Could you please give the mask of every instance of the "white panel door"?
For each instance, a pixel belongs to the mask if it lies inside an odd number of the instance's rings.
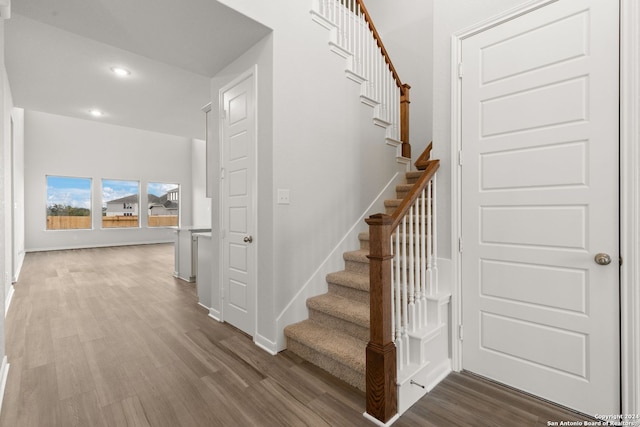
[[[222,158],[223,174],[222,179],[223,265],[223,319],[253,337],[255,331],[256,293],[255,217],[256,157],[255,107],[255,95],[254,74],[248,74],[234,82],[228,87],[222,90],[221,97],[223,113],[221,122],[222,136]]]
[[[462,43],[462,246],[463,368],[585,413],[616,414],[620,409],[619,327],[618,130],[618,4],[612,0],[560,0],[465,39]],[[611,264],[599,266],[593,258],[600,252],[610,255]]]

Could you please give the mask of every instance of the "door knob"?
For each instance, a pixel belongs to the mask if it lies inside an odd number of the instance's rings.
[[[594,259],[597,264],[602,265],[607,265],[611,263],[611,258],[608,254],[604,253],[599,253],[595,255]]]
[[[243,241],[246,243],[252,243],[253,239],[252,236],[247,236],[245,237],[244,237]]]

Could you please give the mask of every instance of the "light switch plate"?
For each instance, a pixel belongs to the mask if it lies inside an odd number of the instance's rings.
[[[286,205],[290,204],[290,190],[288,189],[278,189],[277,192],[277,203],[282,205]]]

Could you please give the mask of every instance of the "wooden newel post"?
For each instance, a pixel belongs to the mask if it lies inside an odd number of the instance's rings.
[[[411,148],[409,138],[410,121],[409,118],[410,96],[410,90],[411,86],[407,84],[403,84],[401,88],[400,109],[400,136],[402,143],[402,155],[407,158],[411,158]]]
[[[376,214],[366,219],[370,234],[370,311],[370,339],[366,351],[366,410],[369,415],[385,423],[397,414],[397,391],[396,348],[392,340],[392,317],[391,310],[392,306],[391,275],[392,268],[391,237],[393,218],[385,214]]]

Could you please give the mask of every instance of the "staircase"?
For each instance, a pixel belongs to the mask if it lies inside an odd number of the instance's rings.
[[[396,199],[385,201],[385,214],[375,214],[366,219],[368,232],[359,234],[360,249],[344,253],[345,270],[327,275],[328,293],[307,299],[308,319],[284,328],[288,349],[366,393],[366,418],[379,425],[389,425],[440,381],[450,373],[448,313],[451,294],[441,292],[438,285],[437,249],[436,176],[440,161],[430,159],[431,143],[414,164],[419,171],[406,173],[406,183],[396,186]],[[312,19],[330,32],[329,46],[332,51],[347,60],[345,75],[360,85],[360,102],[373,108],[373,123],[386,129],[386,143],[397,148],[396,160],[408,166],[412,148],[409,143],[409,85],[401,81],[376,28],[362,0],[312,0]]]
[[[327,274],[328,293],[307,299],[307,306],[310,314],[308,319],[285,328],[288,349],[303,358],[359,389],[365,392],[365,351],[369,337],[369,258],[369,236],[367,231],[359,234],[360,249],[344,253],[345,270]],[[391,214],[423,172],[406,172],[406,184],[401,184],[396,187],[397,198],[384,201],[386,213]]]

